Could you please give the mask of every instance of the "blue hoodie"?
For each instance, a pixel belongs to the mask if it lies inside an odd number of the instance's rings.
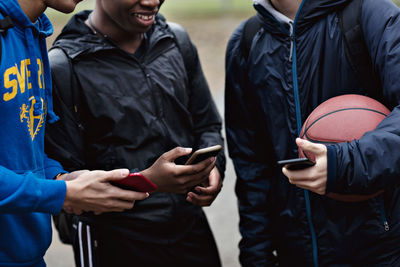
[[[44,128],[46,117],[51,121],[56,118],[52,110],[50,73],[45,38],[51,34],[53,30],[51,23],[45,15],[41,15],[35,24],[31,23],[24,13],[16,0],[0,0],[0,13],[11,17],[15,26],[0,36],[2,48],[0,71],[1,96],[0,113],[1,136],[0,141],[0,266],[44,266],[43,257],[51,242],[51,213],[57,213],[61,210],[66,192],[66,185],[64,181],[55,181],[51,179],[64,170],[59,163],[48,158],[44,153]]]

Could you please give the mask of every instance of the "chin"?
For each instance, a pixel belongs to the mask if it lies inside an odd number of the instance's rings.
[[[48,7],[52,8],[60,12],[65,13],[70,13],[74,11],[76,6],[82,0],[59,0],[58,2],[56,1],[47,1],[49,2]]]

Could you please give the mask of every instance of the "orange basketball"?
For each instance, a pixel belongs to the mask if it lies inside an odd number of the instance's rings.
[[[300,134],[300,138],[316,143],[329,144],[351,141],[362,137],[367,132],[375,129],[377,126],[390,112],[386,107],[379,102],[366,96],[349,94],[350,95],[343,95],[331,98],[317,106],[308,117],[303,126]],[[345,195],[333,193],[329,193],[327,196],[340,201],[347,201],[354,202],[365,201],[383,192],[381,191],[371,195]],[[301,150],[299,150],[299,156],[314,159],[314,156],[306,154]]]

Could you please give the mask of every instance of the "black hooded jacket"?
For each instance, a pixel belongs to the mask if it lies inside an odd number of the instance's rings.
[[[68,56],[72,65],[74,80],[73,86],[78,86],[80,106],[79,117],[84,130],[80,130],[74,121],[71,109],[64,103],[71,100],[63,99],[65,88],[54,88],[55,113],[60,116],[60,121],[52,125],[48,125],[46,149],[49,156],[60,161],[67,170],[88,169],[96,169],[109,170],[117,168],[126,168],[140,170],[150,167],[161,154],[177,146],[199,148],[223,143],[221,132],[222,123],[201,68],[196,49],[190,42],[189,46],[195,60],[192,65],[186,66],[174,35],[163,19],[159,15],[154,25],[146,34],[146,47],[140,56],[130,54],[122,50],[110,40],[94,34],[84,23],[90,12],[86,11],[74,16],[66,26],[54,44],[53,48],[61,48]],[[153,193],[148,199],[136,202],[132,210],[121,213],[112,213],[96,216],[95,222],[89,213],[82,217],[94,223],[109,225],[111,231],[119,231],[130,238],[157,243],[168,243],[178,239],[188,232],[198,216],[203,216],[202,209],[186,201],[186,195],[167,193]],[[225,169],[225,157],[222,151],[217,158],[217,167],[222,177]],[[62,72],[53,75],[66,75]]]

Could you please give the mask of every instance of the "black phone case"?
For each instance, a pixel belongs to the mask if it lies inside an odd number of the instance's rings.
[[[295,159],[284,160],[278,161],[278,165],[281,167],[287,166],[286,167],[287,169],[292,170],[299,170],[307,168],[312,166],[316,163],[312,161],[307,158],[297,158]]]

